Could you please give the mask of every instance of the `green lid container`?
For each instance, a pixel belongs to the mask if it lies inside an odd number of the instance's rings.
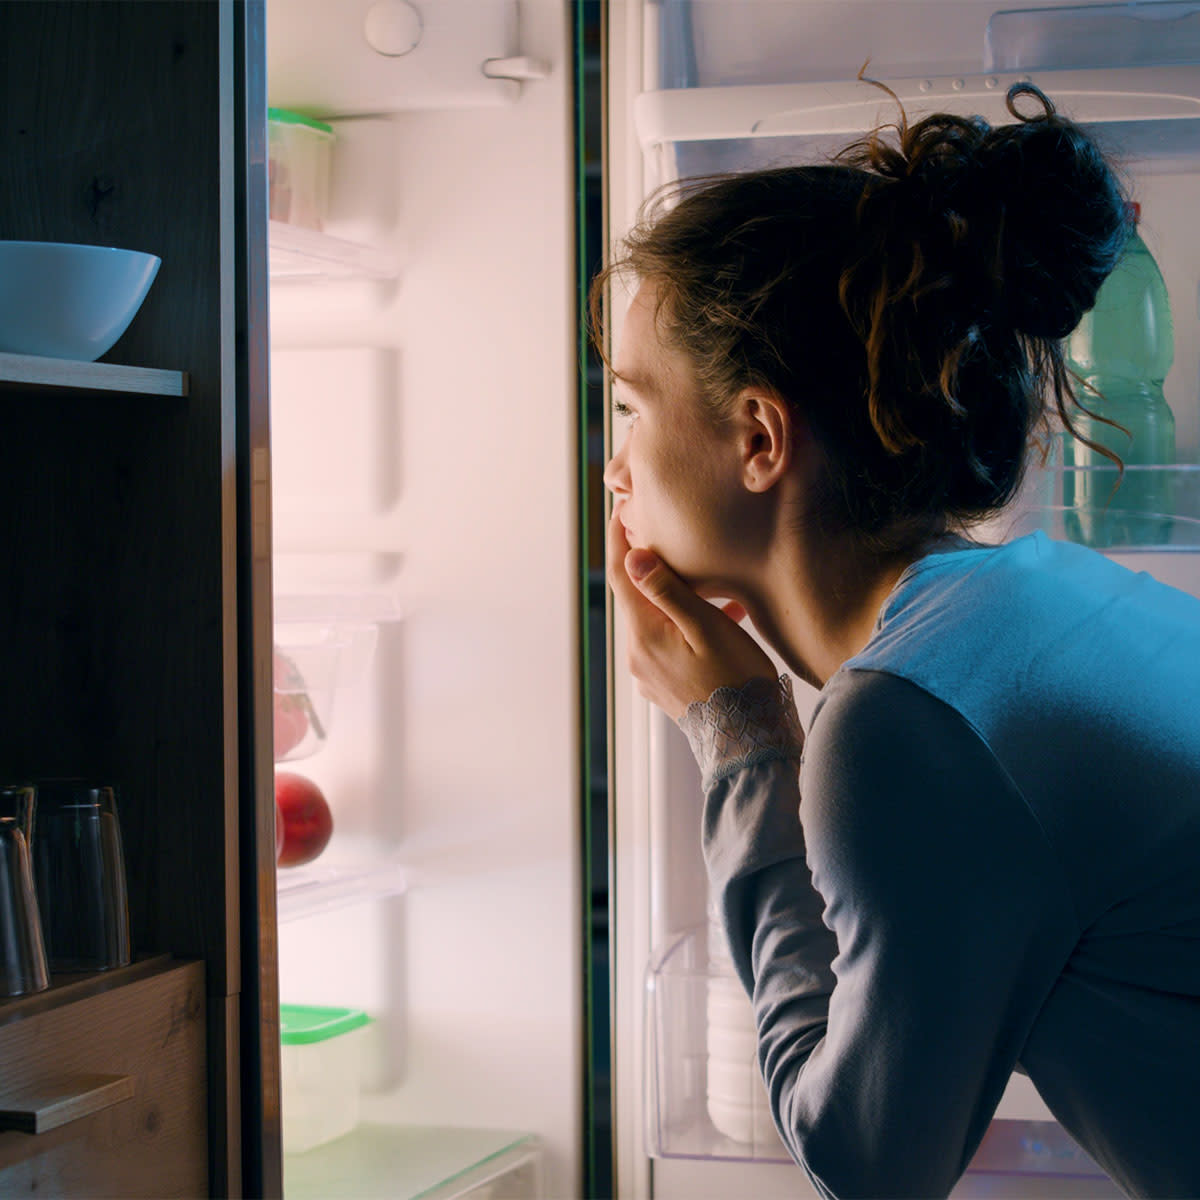
[[[300,113],[280,108],[268,108],[268,120],[279,124],[303,126],[327,134],[334,134],[333,126],[327,123]]]
[[[299,1045],[317,1043],[367,1025],[370,1019],[364,1011],[344,1008],[281,1004],[280,1008],[281,1024],[281,1042],[285,1045]]]

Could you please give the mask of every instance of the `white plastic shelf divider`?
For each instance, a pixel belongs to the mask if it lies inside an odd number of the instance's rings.
[[[188,375],[183,372],[99,362],[86,362],[40,356],[0,353],[0,390],[33,388],[66,392],[102,392],[182,397],[188,395]]]
[[[390,280],[398,277],[400,269],[397,259],[386,251],[337,238],[303,227],[273,220],[269,224],[269,274],[273,281],[308,281],[360,279],[375,280]]]

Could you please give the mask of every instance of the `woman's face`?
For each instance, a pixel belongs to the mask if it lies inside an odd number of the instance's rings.
[[[685,354],[660,343],[655,318],[656,287],[646,282],[640,287],[627,316],[615,365],[616,409],[627,430],[606,470],[603,480],[615,497],[615,512],[625,528],[630,547],[655,550],[683,579],[705,594],[731,595],[720,589],[736,569],[740,482],[740,466],[735,438],[715,425],[702,406],[699,389]]]

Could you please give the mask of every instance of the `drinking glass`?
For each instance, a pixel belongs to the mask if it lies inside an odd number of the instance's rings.
[[[37,829],[34,841],[34,872],[48,959],[53,971],[98,971],[130,963],[130,939],[126,879],[115,788],[78,779],[40,780],[37,785]]]
[[[30,857],[30,840],[33,828],[36,795],[34,787],[24,785],[0,786],[0,948],[4,952],[0,975],[0,995],[13,996],[40,991],[49,986],[49,976]]]

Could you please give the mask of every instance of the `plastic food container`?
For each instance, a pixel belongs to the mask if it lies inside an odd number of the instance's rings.
[[[269,169],[269,219],[318,230],[322,230],[327,213],[334,132],[330,125],[288,110],[271,108],[268,113]]]
[[[273,685],[274,689],[274,759],[276,763],[304,758],[318,751],[325,744],[333,722],[336,696],[340,690],[359,684],[366,675],[377,647],[380,621],[397,619],[398,613],[382,601],[372,604],[367,597],[339,596],[275,596]]]
[[[283,1151],[288,1154],[300,1153],[349,1133],[357,1124],[359,1117],[364,1029],[371,1019],[361,1010],[283,1004],[281,1008],[281,1087]]]

